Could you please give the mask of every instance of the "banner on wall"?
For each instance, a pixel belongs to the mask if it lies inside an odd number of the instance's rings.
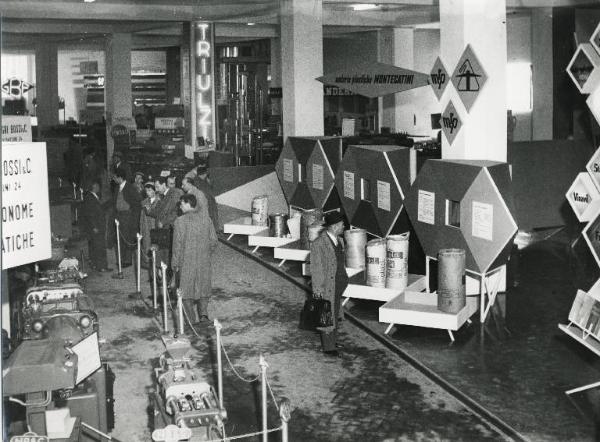
[[[46,143],[2,143],[2,270],[29,263],[51,258],[51,236],[46,153]]]
[[[404,91],[429,85],[429,75],[424,73],[402,68],[392,65],[375,62],[368,62],[370,63],[355,64],[346,68],[323,76],[315,79],[325,84],[335,86],[368,97],[373,98]]]
[[[31,117],[27,116],[2,116],[2,143],[15,142],[31,142],[32,138]]]

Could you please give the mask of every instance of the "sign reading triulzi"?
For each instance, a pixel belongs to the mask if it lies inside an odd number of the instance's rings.
[[[319,77],[317,80],[325,84],[337,86],[346,90],[371,98],[387,95],[425,86],[429,85],[428,74],[418,72],[386,64],[375,62],[354,65],[345,69]]]

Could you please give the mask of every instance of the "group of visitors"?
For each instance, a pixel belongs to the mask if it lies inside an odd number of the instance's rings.
[[[170,288],[181,290],[186,312],[190,318],[195,317],[195,322],[208,322],[207,306],[211,290],[211,256],[217,244],[216,232],[219,227],[217,207],[208,179],[207,170],[195,168],[184,177],[180,189],[174,176],[159,176],[144,182],[145,175],[140,172],[133,173],[119,151],[113,154],[110,175],[111,200],[103,203],[100,179],[92,179],[84,194],[81,222],[88,240],[90,260],[93,268],[100,272],[112,271],[107,266],[107,245],[112,248],[116,242],[116,237],[112,232],[119,232],[120,258],[122,269],[132,265],[134,252],[137,246],[137,234],[141,233],[141,265],[146,268],[150,267],[152,249],[156,250],[156,262],[159,269],[161,261],[168,265],[166,274],[159,273],[160,277],[168,278]],[[115,220],[119,222],[115,230]]]

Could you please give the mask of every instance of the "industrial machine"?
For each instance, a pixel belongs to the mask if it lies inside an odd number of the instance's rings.
[[[154,404],[154,429],[153,438],[161,441],[161,435],[166,431],[172,431],[173,424],[181,430],[180,440],[187,440],[194,442],[219,439],[225,440],[224,420],[228,416],[214,389],[200,371],[192,367],[190,355],[191,347],[189,340],[184,337],[174,338],[163,336],[163,342],[166,348],[166,352],[162,354],[159,360],[159,367],[155,369],[156,385],[151,397]]]
[[[98,318],[90,298],[84,294],[80,285],[75,283],[50,284],[31,287],[27,291],[18,314],[19,325],[18,329],[19,339],[26,340],[54,337],[71,338],[76,342],[85,336],[98,331]]]

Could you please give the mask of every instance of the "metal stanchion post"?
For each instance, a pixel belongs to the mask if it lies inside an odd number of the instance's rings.
[[[218,367],[218,388],[219,406],[220,410],[224,410],[223,399],[223,388],[222,365],[221,332],[222,327],[217,319],[214,319],[214,326],[216,330],[217,359]]]
[[[166,273],[167,265],[161,261],[162,279],[163,304],[163,308],[164,332],[167,333],[168,331],[168,315],[167,304],[168,300],[167,293],[167,277]]]
[[[137,278],[136,293],[140,294],[141,292],[141,243],[142,235],[138,233],[137,234]]]
[[[282,442],[288,442],[288,423],[291,418],[291,404],[288,398],[283,398],[279,405],[280,416],[282,425],[281,427],[282,433]]]
[[[267,378],[266,373],[268,365],[261,353],[259,360],[259,363],[261,371],[261,382],[262,404],[262,430],[263,436],[262,438],[263,442],[268,442],[268,432],[267,409]]]
[[[118,269],[118,273],[115,275],[113,275],[113,278],[120,279],[124,278],[122,272],[121,253],[120,238],[119,223],[118,219],[115,219],[116,230],[117,246],[117,255]]]
[[[153,244],[153,246],[151,246],[152,256],[152,272],[153,282],[152,280],[153,286],[153,309],[156,310],[157,308],[157,279],[156,274],[157,270],[156,265],[157,265],[156,260],[156,248]]]
[[[184,319],[183,310],[182,291],[178,288],[176,292],[177,296],[178,323],[179,335],[183,335],[184,333]]]
[[[73,182],[72,184],[73,190],[73,199],[76,200],[77,198],[76,191],[77,193],[76,188],[76,183]]]

